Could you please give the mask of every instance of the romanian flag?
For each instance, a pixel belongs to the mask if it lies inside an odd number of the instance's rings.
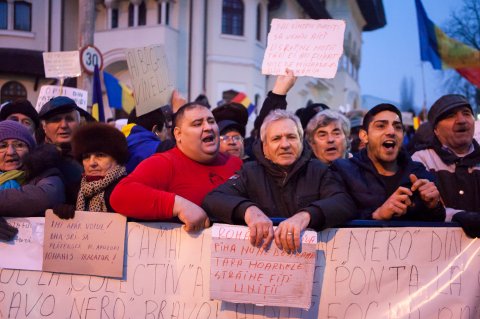
[[[255,106],[250,100],[247,95],[241,92],[240,92],[230,100],[232,101],[230,102],[235,102],[243,105],[247,110],[249,115],[255,110]]]
[[[93,82],[92,105],[92,115],[97,121],[101,122],[105,122],[105,118],[103,102],[103,98],[102,94],[100,77],[99,72],[98,65],[95,65],[94,72]]]
[[[433,69],[438,69],[453,68],[461,75],[473,84],[480,88],[480,51],[449,37],[429,19],[420,0],[415,0],[419,33],[421,56],[421,60],[431,62]]]
[[[135,101],[132,90],[131,90],[125,85],[112,75],[104,71],[103,74],[104,78],[104,82],[110,107],[118,109],[123,109],[129,114],[135,106]]]

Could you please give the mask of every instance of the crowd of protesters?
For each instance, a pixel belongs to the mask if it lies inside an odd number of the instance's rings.
[[[480,236],[480,162],[480,147],[473,137],[475,122],[472,106],[463,96],[452,94],[443,96],[432,105],[428,114],[428,126],[410,141],[414,155],[404,148],[405,129],[401,112],[393,104],[379,104],[364,114],[344,115],[319,102],[293,112],[287,110],[286,96],[297,79],[288,69],[285,75],[278,76],[256,119],[250,136],[246,136],[248,114],[243,105],[227,102],[211,111],[208,104],[199,100],[187,102],[175,91],[170,104],[138,117],[134,111],[121,131],[108,124],[96,122],[70,98],[62,96],[51,99],[37,112],[28,100],[9,102],[0,109],[0,240],[13,240],[17,231],[2,218],[42,216],[49,207],[61,218],[74,218],[76,210],[118,213],[137,220],[178,221],[184,224],[187,231],[199,231],[216,221],[249,226],[251,245],[267,248],[274,241],[279,248],[291,252],[299,249],[301,232],[307,228],[318,230],[341,225],[354,219],[426,221],[457,221],[471,238]],[[274,231],[272,217],[284,218]]]

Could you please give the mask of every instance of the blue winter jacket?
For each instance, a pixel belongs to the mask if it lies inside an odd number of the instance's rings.
[[[154,154],[159,146],[161,142],[159,138],[152,132],[139,125],[134,125],[129,134],[126,138],[130,155],[126,167],[127,173],[132,172],[140,162]]]
[[[340,159],[333,162],[331,168],[338,173],[342,177],[349,192],[355,202],[358,212],[359,218],[366,219],[372,219],[373,212],[385,202],[391,194],[387,194],[385,185],[370,159],[369,159],[365,148],[348,159]],[[445,217],[445,209],[441,203],[432,209],[427,208],[416,191],[411,198],[413,205],[407,209],[407,213],[402,216],[392,218],[399,220],[426,221],[444,221]],[[427,171],[424,165],[418,162],[413,161],[407,153],[402,148],[397,159],[402,174],[399,185],[408,188],[412,186],[409,175],[414,174],[420,179],[427,179],[431,181],[435,181],[434,175]]]

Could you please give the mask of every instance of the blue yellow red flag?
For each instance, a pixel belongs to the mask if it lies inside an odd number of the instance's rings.
[[[133,91],[111,74],[104,71],[103,74],[104,78],[104,82],[110,107],[118,109],[123,109],[129,114],[135,106],[135,100],[133,95]]]
[[[92,99],[92,115],[97,121],[101,122],[105,122],[105,118],[103,102],[103,98],[102,94],[100,76],[98,66],[99,65],[95,65],[94,72],[93,82]]]
[[[423,6],[421,0],[415,0],[419,33],[421,60],[430,62],[434,69],[440,69],[453,68],[461,75],[477,87],[480,87],[480,51],[465,44],[449,37],[437,26],[429,19]]]
[[[243,105],[247,110],[249,115],[255,110],[255,106],[250,100],[247,95],[242,92],[239,92],[236,96],[231,99],[231,102],[235,102]]]

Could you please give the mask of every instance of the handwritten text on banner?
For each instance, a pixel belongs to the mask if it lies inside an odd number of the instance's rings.
[[[134,89],[134,95],[136,102],[136,112],[138,116],[148,113],[160,107],[170,103],[171,96],[173,91],[173,85],[171,81],[166,54],[163,45],[152,45],[152,46],[129,49],[125,50],[130,76],[131,76]]]
[[[294,254],[288,254],[281,250],[273,243],[268,251],[252,246],[249,240],[249,231],[247,227],[222,224],[213,224],[212,231],[211,276],[210,275],[211,286],[210,298],[239,303],[250,303],[274,306],[281,306],[287,304],[291,307],[297,307],[306,309],[310,308],[316,254],[317,232],[307,231],[302,234],[302,247],[301,252]]]
[[[48,271],[116,277],[122,277],[124,256],[124,245],[126,222],[126,217],[118,214],[76,211],[74,219],[65,220],[57,217],[52,211],[47,210],[45,220],[45,232],[43,262],[43,270]]]
[[[296,308],[242,304],[210,300],[210,260],[212,241],[211,228],[195,234],[186,233],[179,224],[153,223],[140,224],[131,222],[128,226],[125,270],[123,279],[92,276],[5,269],[0,269],[0,318],[162,318],[231,319],[296,318],[398,318],[403,319],[460,318],[477,318],[479,314],[478,304],[480,257],[480,241],[466,238],[461,228],[384,228],[328,229],[318,233],[317,253],[310,310]]]

